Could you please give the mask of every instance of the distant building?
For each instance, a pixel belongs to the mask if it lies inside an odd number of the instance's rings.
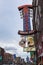
[[[0,65],[3,64],[4,55],[4,51],[5,52],[3,48],[0,47]]]
[[[21,60],[21,57],[17,57],[16,56],[15,63],[19,64]]]
[[[20,57],[16,57],[15,61],[13,62],[18,65],[20,64],[21,65],[25,65],[25,63],[24,59],[23,59]]]
[[[9,53],[4,53],[4,61],[3,59],[4,63],[5,64],[9,64],[13,62],[13,55],[12,55]]]

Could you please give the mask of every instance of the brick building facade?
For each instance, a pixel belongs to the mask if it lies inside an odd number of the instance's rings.
[[[0,65],[4,64],[3,63],[4,56],[4,52],[5,52],[3,48],[0,47]]]
[[[41,57],[41,63],[42,65],[43,57],[43,0],[33,0],[33,28],[41,32],[38,33],[38,31],[36,35],[35,33],[35,42],[37,53],[38,56],[36,57],[39,58]]]

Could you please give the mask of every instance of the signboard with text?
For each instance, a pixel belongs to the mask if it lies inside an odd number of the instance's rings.
[[[35,46],[31,47],[25,47],[24,46],[23,51],[26,52],[36,51]]]
[[[27,39],[28,42],[30,42],[29,45],[35,45],[34,42],[34,37],[32,36],[28,36]]]

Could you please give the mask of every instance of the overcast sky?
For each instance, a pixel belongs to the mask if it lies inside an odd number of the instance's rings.
[[[24,5],[27,4],[32,4],[32,0],[0,0],[0,47],[2,47],[7,51],[5,52],[9,52],[13,54],[15,53],[20,56],[20,54],[23,58],[25,56],[26,58],[27,53],[24,53],[22,48],[18,45],[20,38],[20,36],[18,34],[18,30],[22,30],[23,26],[22,23],[23,23],[21,19],[20,18],[20,14],[18,10],[18,6]]]

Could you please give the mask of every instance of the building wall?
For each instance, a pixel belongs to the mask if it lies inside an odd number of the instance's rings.
[[[4,58],[3,62],[6,64],[11,63],[9,62],[13,62],[13,55],[12,55],[8,53],[4,53]]]
[[[35,39],[36,49],[38,53],[38,58],[43,52],[43,0],[33,0],[33,7],[34,5],[33,12],[33,23],[34,27],[33,25],[34,29],[35,29],[41,32],[38,32],[40,33],[35,34]]]
[[[0,47],[0,58],[2,57],[2,60],[0,59],[0,65],[3,63],[4,56],[4,52],[5,52],[3,48]]]

